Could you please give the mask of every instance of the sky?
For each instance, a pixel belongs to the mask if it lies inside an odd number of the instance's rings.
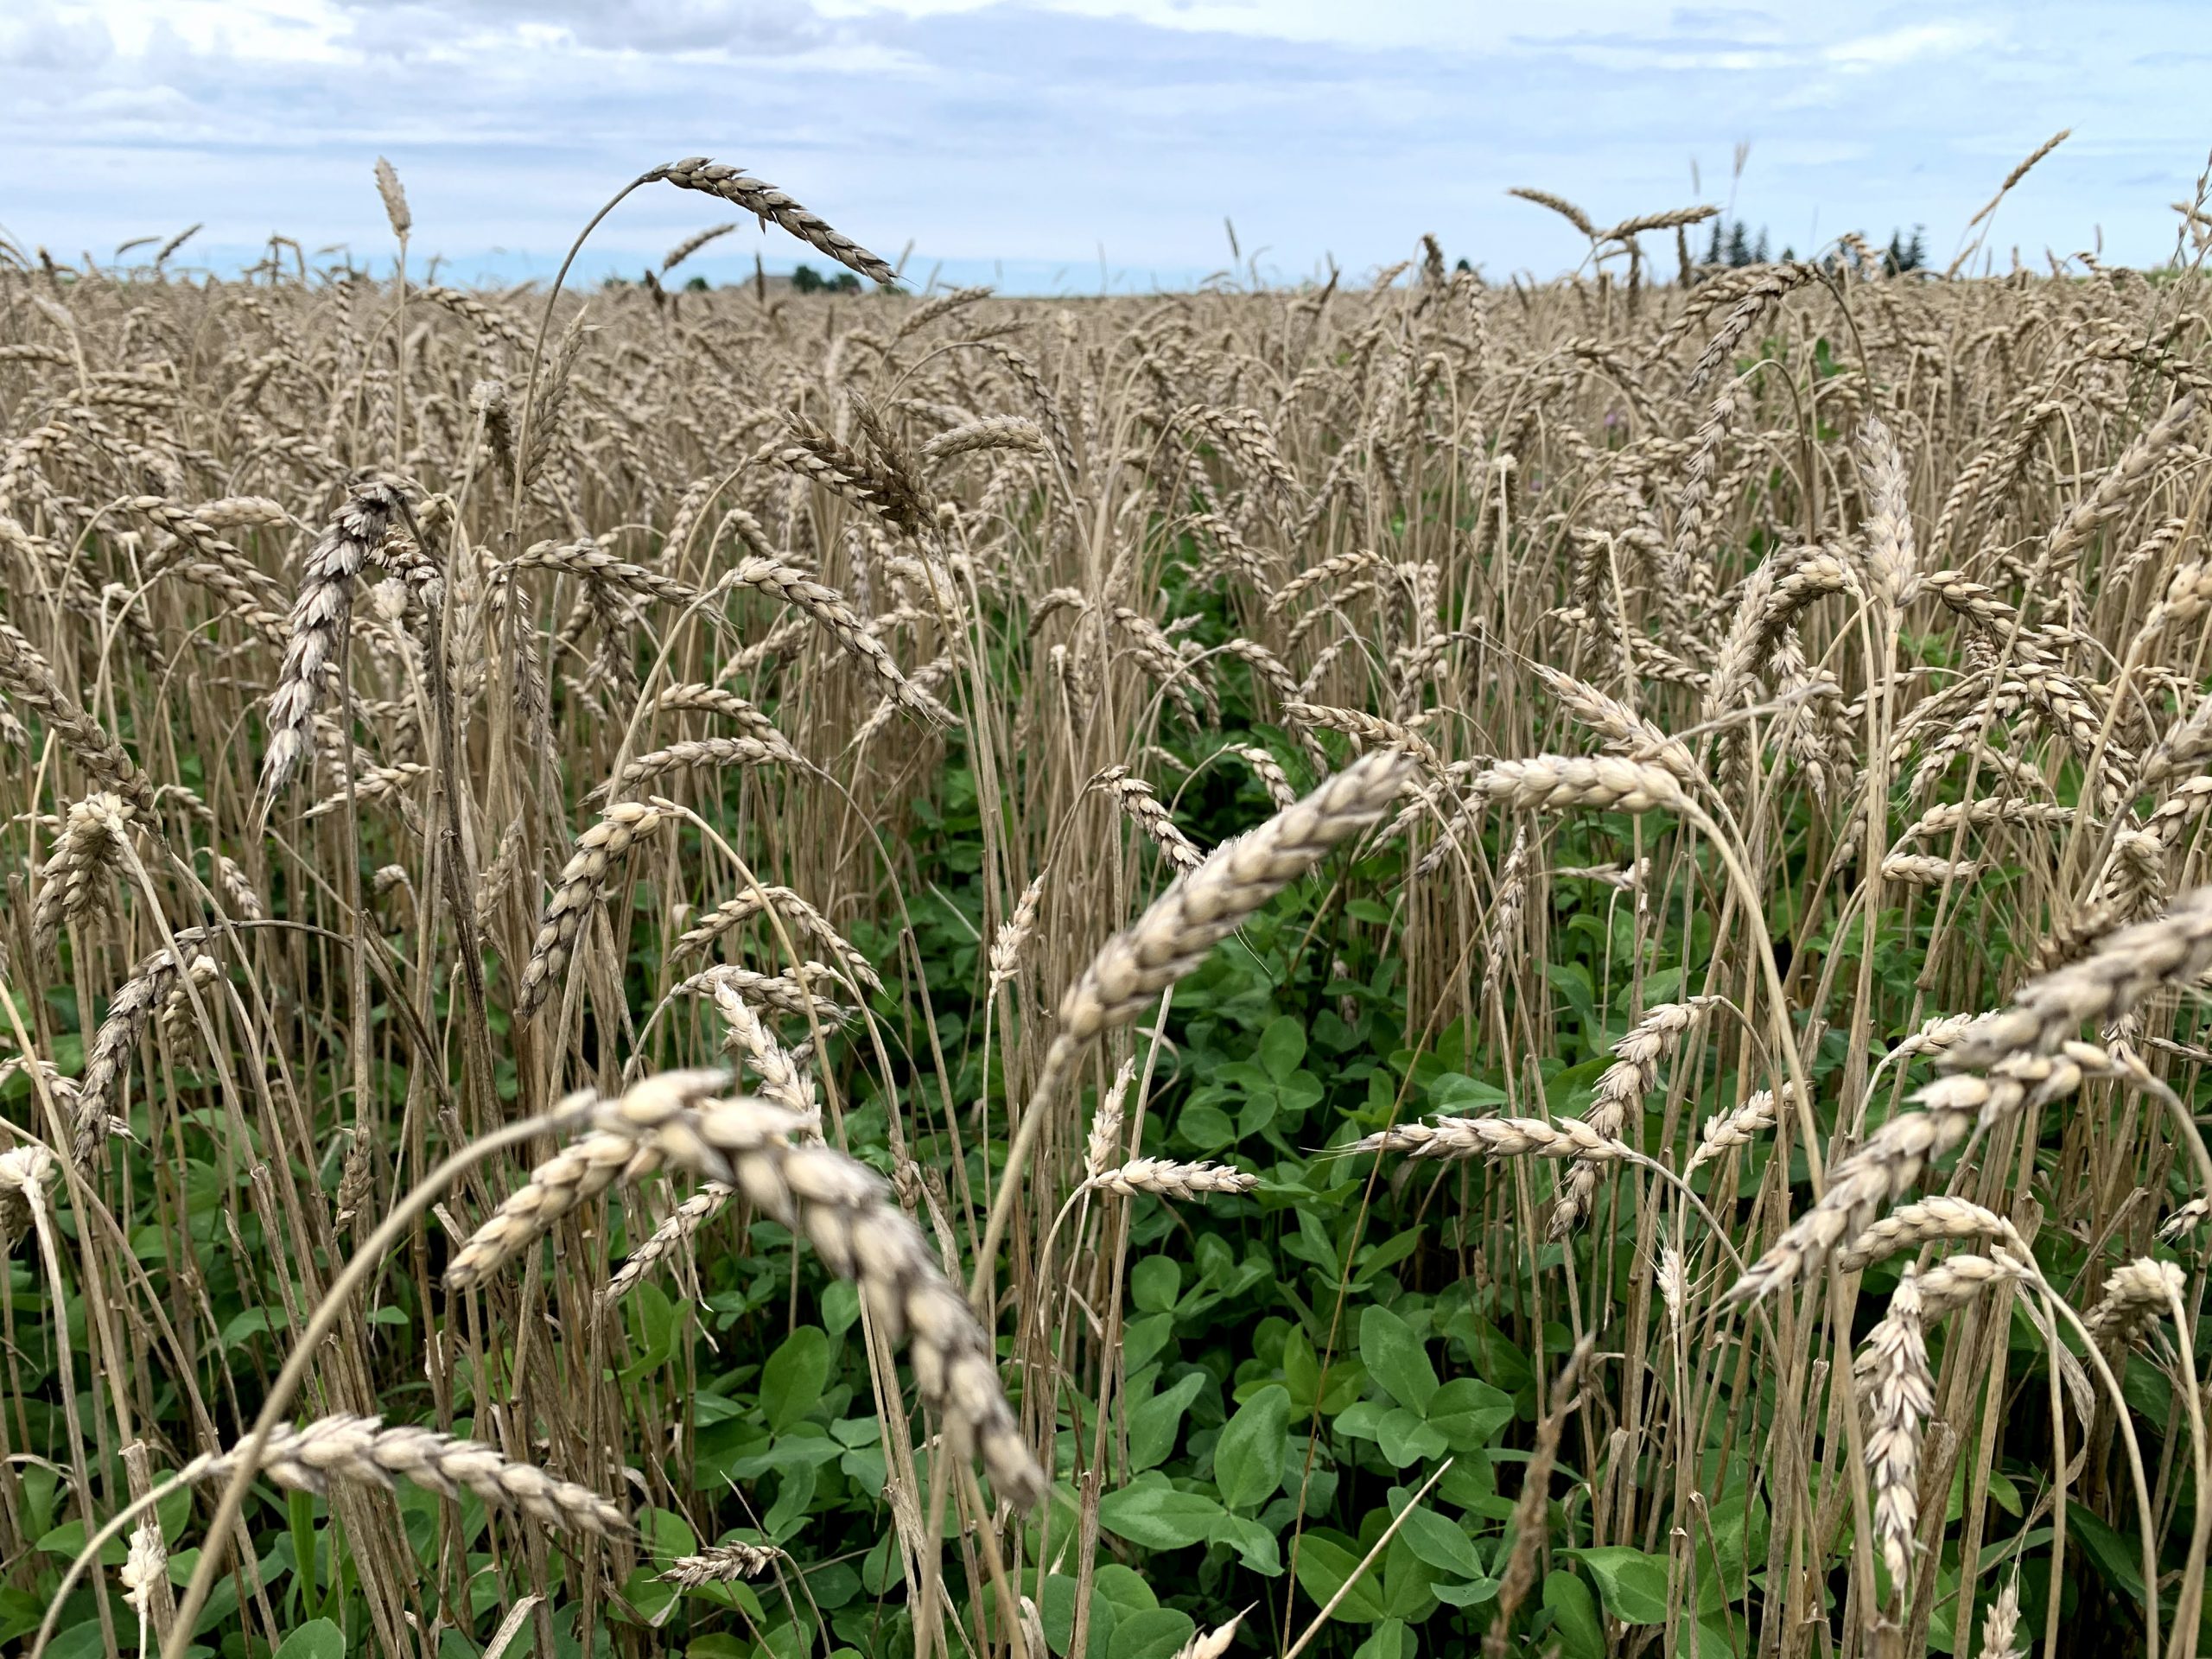
[[[386,270],[395,251],[371,176],[379,154],[393,161],[413,206],[413,268],[436,255],[442,279],[489,283],[550,275],[573,236],[622,183],[655,163],[703,154],[771,181],[904,270],[912,282],[995,282],[1008,293],[1141,292],[1192,284],[1231,267],[1231,223],[1243,279],[1296,283],[1338,264],[1353,279],[1414,253],[1425,231],[1494,280],[1572,270],[1587,245],[1563,219],[1504,193],[1531,185],[1576,200],[1602,226],[1643,211],[1712,202],[1804,254],[1852,230],[1878,241],[1921,224],[1939,265],[2012,165],[2063,126],[2074,134],[2007,198],[1988,238],[1999,266],[2088,249],[2140,265],[2166,259],[2212,142],[2200,92],[2212,60],[2212,11],[2198,0],[2031,0],[1673,7],[1630,0],[0,0],[0,234],[71,261],[205,221],[179,261],[236,270],[276,232]],[[731,216],[719,202],[659,185],[630,197],[594,234],[579,270],[634,274],[688,234]],[[717,282],[818,257],[749,223],[691,267]]]

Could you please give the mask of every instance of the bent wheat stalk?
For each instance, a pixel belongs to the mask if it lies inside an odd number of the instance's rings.
[[[962,1457],[979,1452],[1000,1496],[1025,1510],[1040,1498],[1045,1484],[1001,1387],[989,1338],[945,1276],[918,1228],[898,1209],[881,1178],[841,1151],[798,1141],[807,1121],[761,1100],[718,1096],[728,1074],[693,1070],[648,1077],[619,1097],[564,1102],[557,1116],[584,1120],[587,1130],[568,1152],[546,1163],[466,1243],[448,1268],[447,1283],[456,1289],[472,1287],[544,1232],[556,1217],[609,1185],[626,1170],[672,1165],[739,1191],[758,1208],[808,1238],[835,1274],[857,1284],[870,1312],[893,1343],[906,1336],[920,1396],[940,1414],[947,1443]]]
[[[2124,928],[2107,937],[2088,957],[2026,983],[2006,1008],[1973,1021],[1937,1057],[1942,1075],[1913,1097],[1923,1109],[1891,1118],[1858,1151],[1836,1166],[1814,1207],[1792,1224],[1727,1293],[1733,1301],[1753,1300],[1820,1268],[1843,1239],[1865,1232],[1880,1205],[1893,1201],[1976,1127],[1990,1130],[2028,1108],[2069,1095],[2082,1079],[2083,1059],[2061,1047],[2083,1025],[2106,1025],[2165,986],[2189,983],[2212,967],[2212,887],[2184,894],[2163,918]]]
[[[1249,834],[1223,845],[1181,875],[1134,925],[1109,940],[1061,999],[1058,1032],[1049,1047],[1027,1109],[1012,1140],[978,1255],[970,1294],[980,1306],[1028,1155],[1053,1096],[1085,1047],[1109,1029],[1130,1022],[1151,1001],[1197,967],[1219,942],[1337,846],[1380,821],[1408,783],[1414,762],[1402,753],[1383,750],[1363,757]]]

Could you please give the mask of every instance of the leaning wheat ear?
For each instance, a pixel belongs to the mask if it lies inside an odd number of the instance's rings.
[[[2101,1348],[2116,1352],[2133,1344],[2169,1306],[2171,1300],[2185,1288],[2185,1277],[2178,1264],[2144,1257],[2115,1268],[2106,1281],[2102,1297],[2086,1317],[2086,1328]]]
[[[557,1478],[534,1465],[511,1461],[490,1446],[419,1427],[384,1427],[378,1417],[336,1414],[296,1427],[283,1427],[270,1432],[257,1464],[258,1471],[284,1488],[324,1495],[333,1479],[390,1489],[396,1476],[452,1499],[466,1489],[492,1507],[517,1507],[549,1527],[613,1537],[628,1536],[630,1525],[621,1509],[578,1484]],[[189,1480],[229,1478],[238,1471],[242,1457],[237,1451],[197,1460],[181,1472]]]
[[[1250,833],[1222,846],[1183,874],[1133,925],[1108,943],[1063,998],[1059,1010],[1060,1031],[1047,1058],[1046,1075],[1064,1075],[1076,1052],[1107,1030],[1132,1020],[1151,1000],[1198,966],[1214,947],[1291,882],[1313,868],[1335,846],[1377,822],[1402,791],[1414,763],[1402,753],[1379,752],[1360,760]]]
[[[668,1569],[658,1575],[660,1580],[685,1589],[699,1587],[706,1584],[754,1577],[786,1556],[785,1552],[776,1547],[734,1542],[707,1548],[696,1554],[677,1557]]]
[[[836,1274],[858,1284],[871,1314],[893,1342],[906,1335],[921,1397],[941,1415],[946,1441],[962,1455],[980,1453],[999,1495],[1022,1509],[1032,1508],[1046,1487],[1002,1389],[989,1338],[949,1282],[915,1224],[897,1207],[880,1176],[828,1145],[804,1143],[810,1122],[760,1099],[715,1097],[728,1075],[696,1070],[648,1077],[616,1098],[563,1104],[560,1115],[587,1128],[569,1149],[545,1164],[466,1243],[447,1270],[449,1288],[470,1287],[544,1233],[554,1219],[628,1173],[671,1165],[736,1190],[758,1209],[806,1236]]]
[[[155,788],[127,750],[64,690],[44,657],[5,618],[0,618],[0,686],[41,717],[61,746],[71,753],[86,773],[105,787],[125,797],[138,811],[150,815],[155,804]]]
[[[1976,1126],[1992,1129],[2027,1109],[2069,1096],[2082,1081],[2084,1067],[2111,1065],[2101,1051],[2071,1039],[2083,1026],[2107,1024],[2164,987],[2190,983],[2212,966],[2212,887],[2183,895],[2165,916],[2112,932],[2088,957],[2024,984],[2009,1007],[1973,1021],[1938,1057],[1944,1074],[1914,1096],[1923,1110],[1891,1118],[1859,1150],[1830,1170],[1826,1192],[1812,1209],[1793,1223],[1727,1293],[1733,1301],[1752,1300],[1821,1268],[1844,1240],[1866,1232],[1879,1207],[1896,1199]],[[1972,1076],[1966,1068],[1979,1066],[1988,1075]]]
[[[198,947],[213,938],[212,929],[182,929],[175,933],[175,950],[164,946],[143,961],[114,995],[87,1053],[77,1097],[71,1157],[80,1167],[87,1164],[114,1127],[110,1107],[149,1021],[179,983],[179,976],[192,971]]]
[[[1659,1062],[1719,998],[1700,995],[1678,1003],[1655,1005],[1613,1049],[1615,1061],[1600,1077],[1586,1119],[1594,1130],[1610,1139],[1623,1135],[1631,1111],[1640,1109],[1643,1096],[1656,1086]],[[1568,1236],[1588,1213],[1599,1182],[1595,1163],[1580,1163],[1567,1176],[1554,1210],[1550,1230],[1554,1238]]]
[[[1223,844],[1179,876],[1134,925],[1109,940],[1060,1001],[1059,1030],[1047,1051],[1030,1104],[1017,1131],[976,1259],[979,1287],[1005,1232],[1022,1169],[1052,1098],[1084,1048],[1106,1031],[1133,1020],[1151,1001],[1198,967],[1218,944],[1287,886],[1314,868],[1332,849],[1379,822],[1405,787],[1414,762],[1400,751],[1378,751],[1362,758],[1247,835]]]
[[[879,283],[891,286],[899,281],[897,270],[780,190],[729,165],[715,163],[704,157],[691,157],[655,168],[644,175],[646,181],[664,180],[680,188],[715,196],[754,214],[764,224],[771,222],[845,266]]]
[[[528,1018],[545,1001],[555,980],[567,966],[577,935],[592,905],[597,902],[607,871],[637,841],[652,836],[662,824],[664,815],[655,807],[635,802],[620,802],[607,808],[600,822],[582,834],[547,905],[515,998],[517,1016]]]

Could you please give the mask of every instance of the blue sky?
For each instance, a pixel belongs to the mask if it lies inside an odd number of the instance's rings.
[[[1424,230],[1496,277],[1572,267],[1581,242],[1561,221],[1503,193],[1529,184],[1577,200],[1600,222],[1697,200],[1727,205],[1802,253],[1841,232],[1924,225],[1940,263],[2011,165],[2062,125],[2075,132],[2005,203],[1990,239],[2000,262],[2094,247],[2137,264],[2163,260],[2212,141],[2200,91],[2212,63],[2212,9],[2151,2],[1670,6],[1612,0],[3,0],[0,11],[0,231],[67,257],[207,221],[190,252],[219,265],[276,232],[382,260],[391,252],[370,171],[379,153],[397,165],[415,208],[416,251],[467,278],[542,274],[613,188],[652,163],[703,153],[770,179],[890,259],[911,243],[910,275],[1080,293],[1187,283],[1229,264],[1225,214],[1265,277],[1295,282],[1334,259],[1353,276],[1407,256]],[[662,188],[632,198],[595,236],[589,269],[633,270],[718,216],[716,203]],[[781,269],[805,251],[747,226],[697,267],[720,280],[749,270],[756,249]]]

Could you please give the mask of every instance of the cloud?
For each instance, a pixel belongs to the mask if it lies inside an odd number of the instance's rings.
[[[0,67],[50,72],[81,72],[98,67],[113,55],[113,41],[105,24],[95,16],[85,10],[31,1],[10,16],[0,16]]]
[[[1676,7],[1670,15],[1671,27],[1682,33],[1743,35],[1753,32],[1770,35],[1778,35],[1781,26],[1772,14],[1764,10],[1719,7]]]
[[[562,42],[594,51],[663,54],[695,52],[767,57],[804,52],[830,39],[829,27],[807,0],[441,0],[392,6],[376,0],[337,0],[349,16],[349,37],[380,54],[417,55],[453,41],[455,35],[498,37],[531,43],[540,50]]]
[[[1837,43],[1824,49],[1825,60],[1840,67],[1856,70],[1896,68],[1922,59],[1950,56],[1995,41],[1999,33],[1993,26],[1974,22],[1953,22],[1914,24]]]

